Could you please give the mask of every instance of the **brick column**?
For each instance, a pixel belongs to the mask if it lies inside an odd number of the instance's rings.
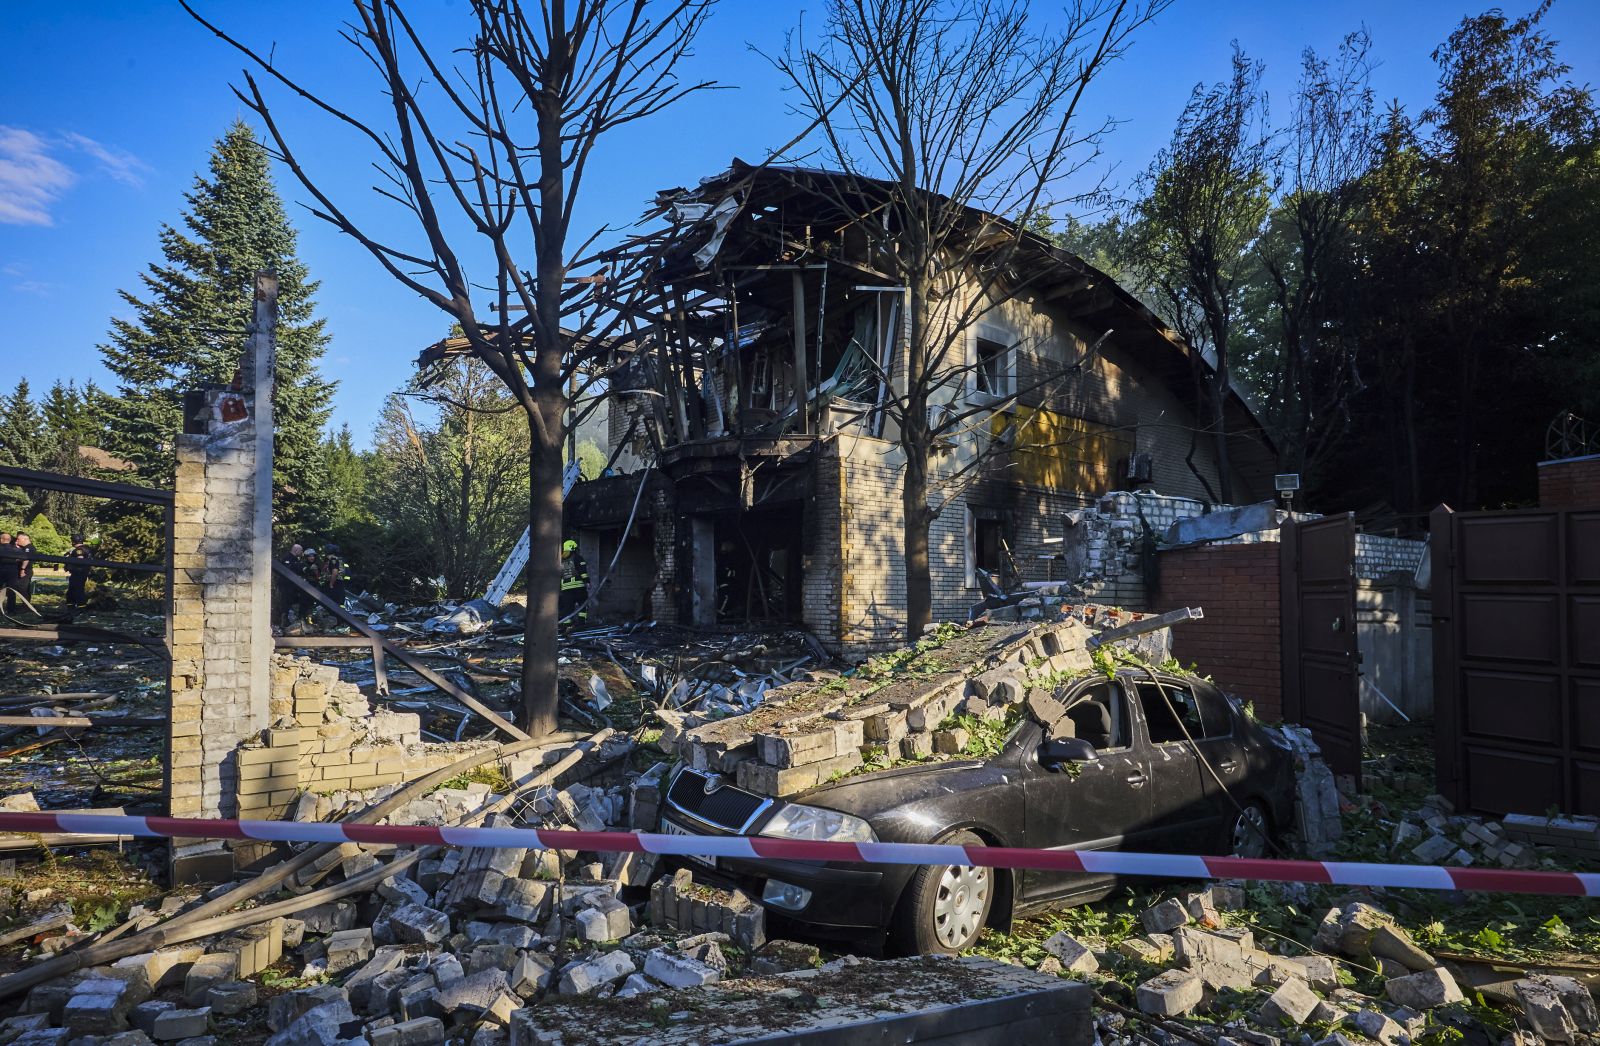
[[[170,807],[173,816],[236,816],[237,748],[268,726],[272,637],[270,632],[272,431],[270,405],[275,345],[277,279],[266,273],[257,275],[253,326],[237,387],[206,390],[202,407],[186,417],[185,432],[178,437],[175,495]]]

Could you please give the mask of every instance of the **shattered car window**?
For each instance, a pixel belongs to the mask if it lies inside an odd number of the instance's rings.
[[[1129,747],[1131,743],[1131,732],[1127,707],[1119,687],[1107,682],[1092,687],[1072,699],[1064,715],[1052,728],[1052,735],[1059,738],[1074,737],[1088,741],[1098,752]]]

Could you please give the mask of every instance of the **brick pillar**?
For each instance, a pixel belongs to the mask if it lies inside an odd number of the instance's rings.
[[[203,408],[190,415],[178,440],[175,496],[170,807],[173,816],[227,817],[236,815],[237,747],[269,725],[270,666],[272,393],[277,287],[275,276],[257,274],[253,323],[237,387],[206,389]]]

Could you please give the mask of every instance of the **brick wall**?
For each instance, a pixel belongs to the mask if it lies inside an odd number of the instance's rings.
[[[1600,507],[1600,454],[1538,463],[1539,505],[1545,508],[1587,508]]]
[[[172,816],[212,817],[231,816],[238,767],[234,749],[265,726],[264,695],[255,694],[254,670],[271,652],[271,634],[260,635],[255,607],[260,591],[256,577],[270,570],[270,559],[255,549],[257,447],[252,419],[225,424],[214,414],[218,396],[213,394],[211,432],[177,436],[173,554],[173,641],[171,726],[170,809]]]
[[[1212,677],[1219,686],[1252,703],[1262,719],[1276,720],[1282,717],[1279,545],[1274,542],[1259,543],[1198,546],[1159,552],[1160,587],[1151,609],[1164,611],[1186,606],[1202,606],[1206,618],[1172,628],[1174,658],[1186,665],[1194,663],[1202,674]]]
[[[241,819],[281,819],[303,791],[325,794],[341,791],[359,792],[414,779],[463,758],[471,745],[428,745],[421,743],[419,715],[381,710],[374,712],[357,686],[340,680],[337,668],[278,654],[271,662],[271,717],[276,726],[262,731],[237,750],[237,808]]]

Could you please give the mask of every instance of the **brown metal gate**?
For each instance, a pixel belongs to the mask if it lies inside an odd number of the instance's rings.
[[[1443,505],[1431,515],[1433,588],[1436,757],[1439,790],[1459,807],[1487,813],[1543,813],[1554,808],[1570,814],[1600,814],[1600,510],[1455,512]]]
[[[1301,522],[1287,521],[1281,526],[1280,595],[1282,629],[1282,675],[1284,719],[1310,728],[1334,773],[1353,775],[1360,785],[1362,744],[1356,616],[1355,525],[1352,513]]]

